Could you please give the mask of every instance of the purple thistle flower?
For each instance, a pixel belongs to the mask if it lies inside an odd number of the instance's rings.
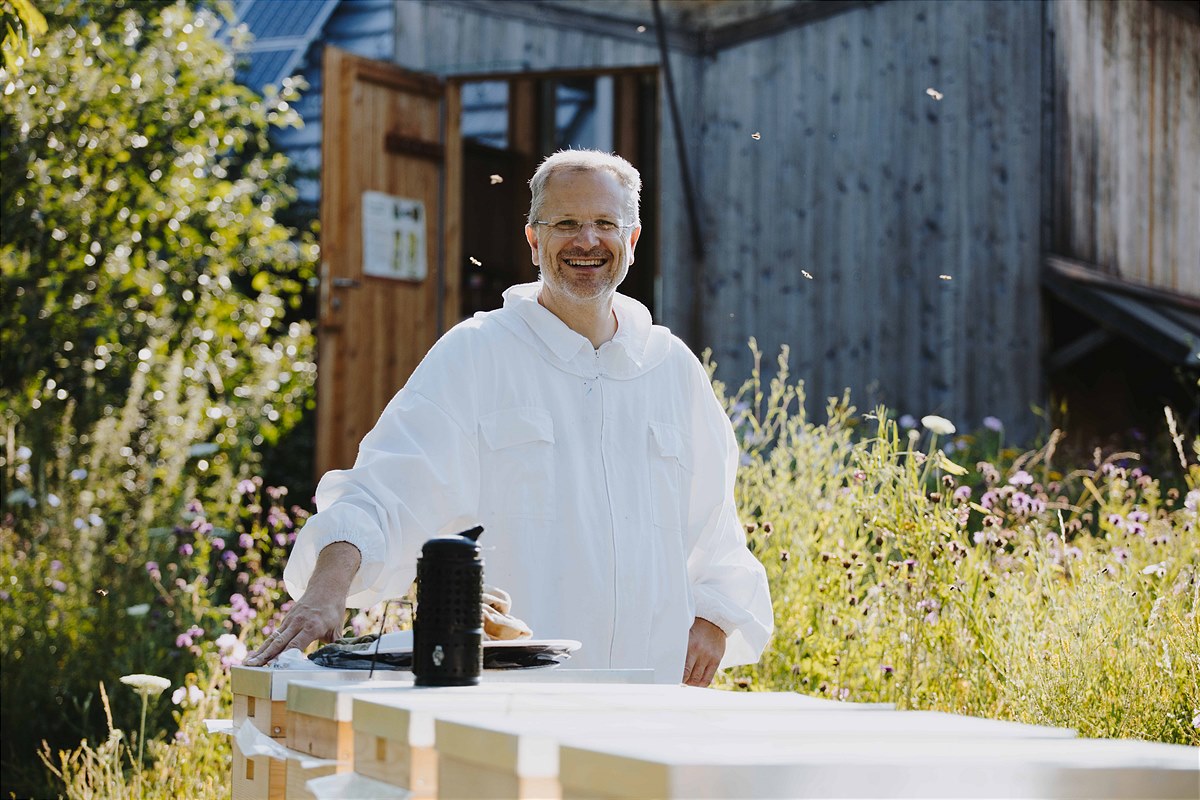
[[[223,538],[219,537],[214,537],[211,542],[214,549],[219,551],[225,549],[225,543]]]
[[[186,556],[190,556],[194,554],[194,549],[190,543],[184,543],[178,548],[178,552],[182,555]]]
[[[226,567],[231,570],[237,569],[236,568],[238,561],[237,555],[231,550],[225,550],[222,554],[222,560]]]
[[[241,548],[248,551],[254,548],[254,541],[252,536],[246,532],[239,535],[238,543]]]

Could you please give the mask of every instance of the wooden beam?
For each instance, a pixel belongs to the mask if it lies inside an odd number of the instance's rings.
[[[713,55],[722,50],[760,38],[775,35],[786,29],[813,23],[853,10],[877,4],[884,0],[800,0],[792,5],[745,20],[712,27],[690,26],[677,22],[663,25],[668,49],[695,55]],[[604,5],[575,6],[567,7],[554,3],[544,3],[537,0],[440,0],[439,5],[457,7],[465,11],[488,14],[645,43],[652,46],[656,27],[653,17],[641,18],[602,13],[593,9]]]
[[[591,10],[604,4],[596,4],[567,8],[558,5],[527,0],[440,0],[439,6],[457,7],[468,12],[482,13],[562,28],[569,28],[590,33],[641,42],[650,47],[654,46],[653,21],[648,17],[644,20],[602,13]],[[667,32],[668,46],[672,49],[696,55],[700,54],[701,43],[698,30],[677,28]]]
[[[1163,303],[1194,312],[1200,312],[1200,298],[1169,291],[1152,286],[1127,281],[1104,272],[1102,267],[1059,256],[1049,255],[1044,260],[1046,273],[1050,276],[1063,278],[1132,296]]]
[[[722,50],[758,39],[776,35],[787,29],[817,22],[853,10],[875,5],[882,0],[814,0],[809,2],[799,2],[776,11],[742,21],[736,22],[701,32],[700,51],[702,55],[714,55]]]

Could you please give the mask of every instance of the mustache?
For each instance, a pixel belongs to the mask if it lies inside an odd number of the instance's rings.
[[[605,258],[611,255],[609,250],[602,248],[584,251],[579,249],[571,250],[563,250],[558,253],[559,258]]]

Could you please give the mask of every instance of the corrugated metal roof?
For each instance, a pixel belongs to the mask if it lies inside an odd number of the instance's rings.
[[[297,71],[308,49],[321,34],[324,25],[342,0],[238,0],[235,5],[235,22],[221,33],[227,39],[235,27],[244,26],[253,38],[239,60],[237,76],[239,81],[259,91],[268,85],[277,85],[284,79]]]
[[[326,0],[256,0],[245,4],[245,11],[241,19],[259,38],[302,36],[308,32],[312,23],[330,3]]]

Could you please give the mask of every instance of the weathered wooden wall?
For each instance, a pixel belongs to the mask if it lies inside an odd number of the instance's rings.
[[[968,428],[990,413],[1026,431],[1039,391],[1039,195],[1042,5],[1034,2],[935,2],[890,2],[856,10],[719,53],[703,75],[704,136],[700,156],[709,246],[706,339],[714,344],[723,375],[734,377],[747,373],[746,339],[753,335],[768,355],[789,344],[793,373],[807,381],[812,410],[847,386],[860,409],[880,400],[901,413],[939,413]]]
[[[1105,2],[1055,0],[1051,20],[1054,34],[1055,98],[1053,252],[1088,263],[1125,280],[1200,298],[1200,24],[1155,3],[1124,0]]]
[[[686,335],[693,293],[700,291],[705,323],[695,347],[713,346],[723,378],[741,380],[751,366],[746,341],[754,335],[768,356],[789,344],[794,375],[806,379],[814,410],[848,386],[861,407],[881,400],[900,412],[941,413],[966,428],[992,413],[1021,429],[1039,395],[1039,193],[1042,4],[927,0],[890,2],[859,9],[707,55],[673,49],[672,61],[705,230],[706,256],[702,284],[690,252],[687,216],[668,108],[662,108],[660,320]],[[653,37],[603,34],[521,17],[473,11],[468,3],[397,3],[396,62],[408,68],[444,74],[644,65],[659,61]]]

